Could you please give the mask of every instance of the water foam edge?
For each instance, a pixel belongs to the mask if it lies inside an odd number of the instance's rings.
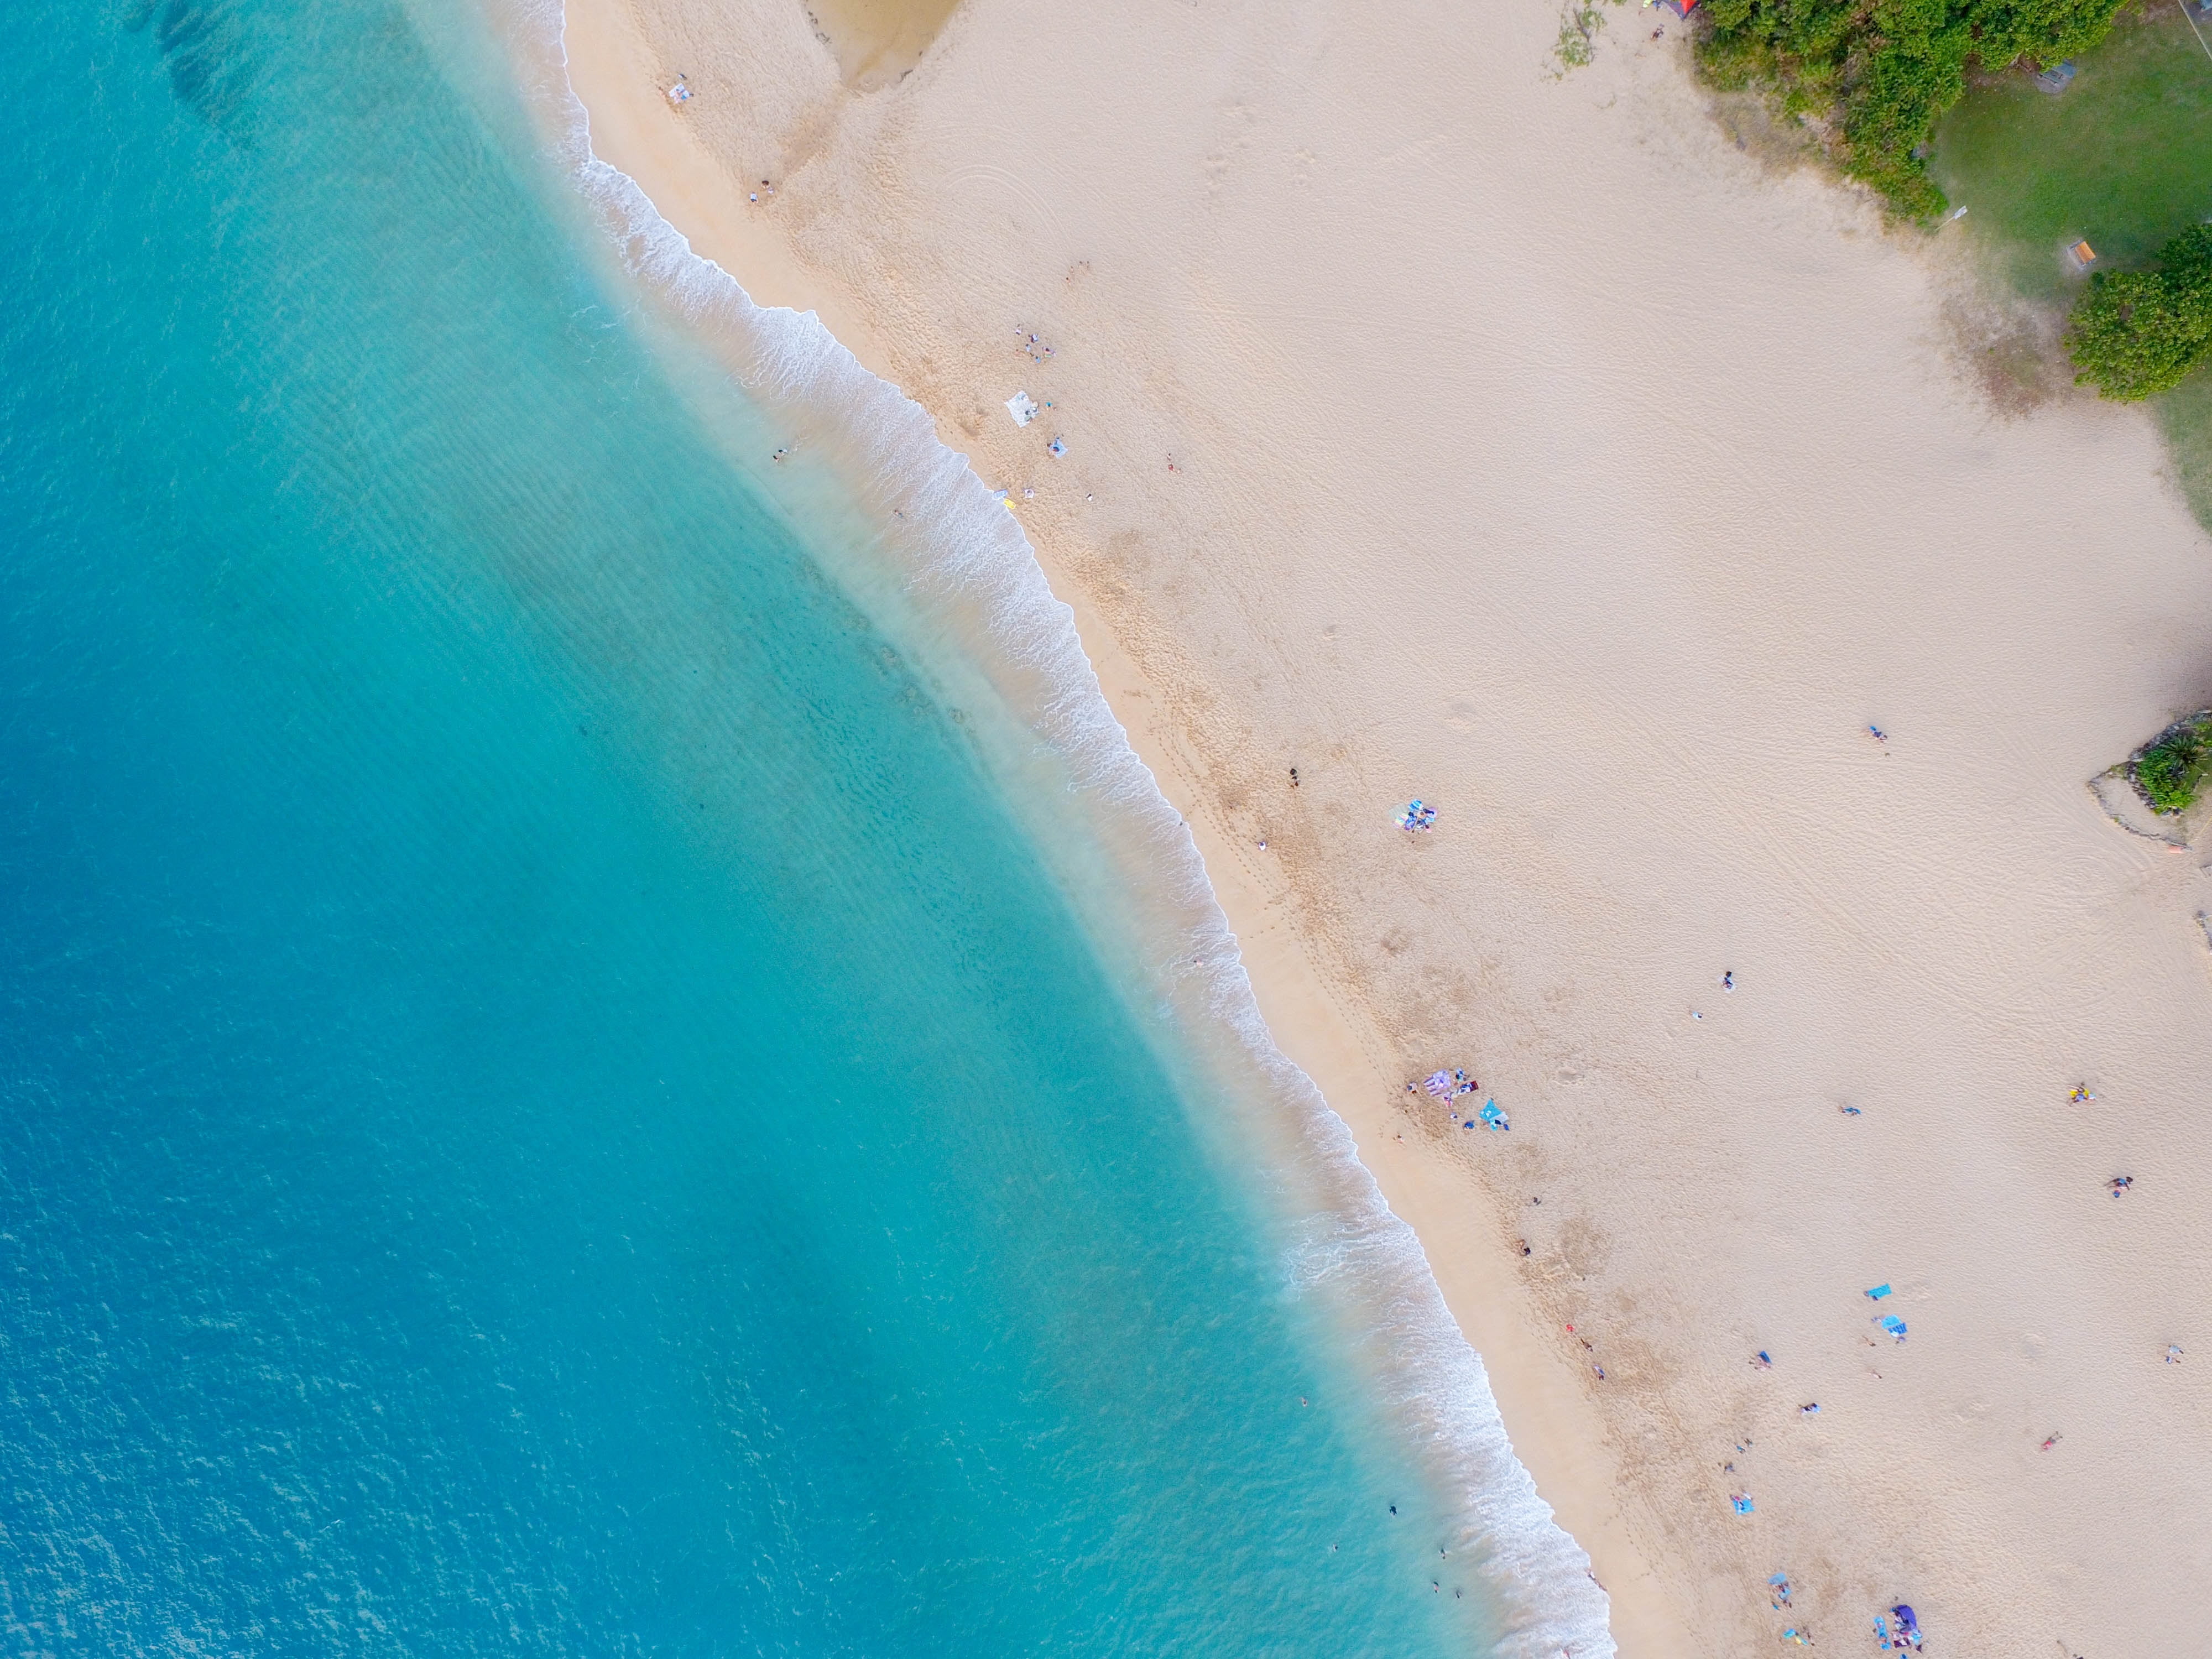
[[[568,79],[563,0],[532,0],[526,16],[550,72],[540,91],[553,112],[557,164],[603,221],[631,276],[663,296],[687,322],[742,332],[758,353],[745,389],[841,414],[875,484],[912,505],[907,518],[929,529],[933,562],[918,579],[981,607],[991,648],[1039,681],[1044,691],[1025,712],[1037,737],[1061,759],[1078,787],[1125,815],[1186,925],[1173,972],[1198,976],[1205,1012],[1229,1034],[1274,1097],[1297,1114],[1297,1135],[1334,1202],[1303,1230],[1292,1272],[1299,1279],[1347,1285],[1374,1322],[1360,1336],[1388,1389],[1385,1403],[1423,1437],[1445,1488],[1456,1492],[1501,1626],[1504,1659],[1605,1659],[1617,1651],[1609,1627],[1609,1598],[1595,1582],[1586,1551],[1561,1527],[1512,1448],[1482,1361],[1450,1315],[1418,1235],[1390,1206],[1358,1152],[1352,1130],[1268,1031],[1232,928],[1207,876],[1196,841],[1111,710],[1067,604],[1054,595],[1026,534],[965,457],[943,443],[927,410],[864,367],[812,313],[757,306],[734,276],[696,252],[636,181],[592,151],[588,113]]]

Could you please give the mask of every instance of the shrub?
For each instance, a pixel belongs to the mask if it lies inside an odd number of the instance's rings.
[[[2140,753],[2131,765],[2136,785],[2154,811],[2164,814],[2179,813],[2191,805],[2212,757],[2212,714],[2203,714],[2174,726]]]
[[[1785,112],[1817,117],[1828,124],[1838,160],[1846,172],[1879,190],[1899,214],[1924,220],[1940,212],[1946,203],[1919,156],[1938,119],[1963,95],[1969,63],[1996,72],[2024,58],[2039,67],[2057,63],[2102,40],[2122,0],[1707,0],[1709,27],[1699,52],[1707,76],[1726,89],[1765,84],[1778,91]]]
[[[1555,53],[1563,70],[1588,66],[1595,58],[1595,38],[1603,23],[1603,14],[1588,0],[1577,5],[1571,1],[1563,13]]]
[[[2097,275],[2072,311],[2065,342],[2081,383],[2094,383],[2107,399],[2137,400],[2172,389],[2212,356],[2212,226],[2197,226],[2168,241],[2154,270]]]

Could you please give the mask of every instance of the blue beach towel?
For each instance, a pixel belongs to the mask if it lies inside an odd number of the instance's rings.
[[[1885,1283],[1869,1289],[1864,1294],[1870,1299],[1878,1301],[1886,1297],[1893,1293],[1891,1285]]]

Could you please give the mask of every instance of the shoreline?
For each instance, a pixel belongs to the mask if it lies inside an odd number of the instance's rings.
[[[1244,446],[1235,415],[1318,395],[1310,362],[1284,362],[1285,317],[1251,266],[1152,244],[1156,219],[1208,246],[1223,233],[1146,192],[1141,215],[1106,194],[1088,231],[960,124],[926,130],[956,64],[981,88],[990,52],[1037,54],[1013,7],[969,8],[899,91],[855,100],[763,13],[733,70],[700,71],[684,0],[657,0],[672,45],[650,46],[623,0],[570,0],[573,78],[603,154],[762,302],[811,308],[869,371],[915,398],[986,481],[1038,489],[1018,516],[1130,741],[1195,838],[1270,1030],[1336,1110],[1485,1365],[1514,1449],[1612,1597],[1613,1635],[1631,1658],[1705,1651],[1717,1630],[1772,1640],[1763,1581],[1787,1564],[1821,1634],[1903,1593],[1942,1631],[1998,1641],[2053,1629],[2054,1597],[2087,1599],[2108,1629],[2135,1617],[2084,1584],[2083,1553],[2148,1561],[2159,1548],[2093,1485],[1950,1430],[1996,1412],[2018,1437],[2045,1395],[2125,1397],[2125,1422],[2168,1442],[2194,1407],[2096,1351],[2124,1326],[2130,1356],[2204,1267],[2176,1212],[2163,1286],[2093,1279],[2053,1242],[2119,1212],[2072,1216],[2066,1194],[2142,1136],[2059,1130],[2058,1152],[2016,1139],[2011,1103],[2097,1068],[2132,1079],[2136,1117],[2182,1173],[2207,1160],[2160,1082],[2064,1010],[2094,1006],[2093,987],[2037,941],[2100,926],[2081,955],[2153,994],[2120,1030],[2186,1056],[2203,1048],[2203,962],[2176,946],[2203,873],[2083,837],[2085,763],[2160,698],[2185,702],[2212,614],[2197,530],[2154,495],[2155,439],[2094,409],[1996,425],[1925,367],[1932,277],[1837,191],[1707,155],[1656,48],[1527,109],[1593,147],[1616,104],[1632,139],[1603,165],[1642,171],[1589,212],[1644,227],[1658,270],[1673,238],[1765,277],[1785,299],[1739,322],[1658,295],[1662,371],[1606,378],[1602,355],[1569,357],[1592,384],[1523,371],[1528,349],[1595,322],[1614,346],[1639,337],[1606,292],[1575,287],[1576,234],[1498,210],[1525,240],[1546,237],[1555,287],[1488,292],[1527,313],[1474,331],[1534,442],[1477,407],[1455,447],[1346,424],[1358,501],[1333,501],[1318,470]],[[1355,545],[1360,509],[1394,503],[1377,542],[1462,546],[1422,485],[1472,454],[1495,471],[1449,484],[1499,541],[1453,593],[1528,689],[1454,676],[1422,727],[1387,715],[1402,638],[1354,619],[1292,550],[1339,550],[1399,622],[1418,623],[1438,572]],[[1707,434],[1776,390],[1701,384],[1715,343],[1755,364],[1797,348],[1821,309],[1843,345],[1803,379],[1839,401],[1814,430],[1777,428],[1765,461],[1816,485],[1890,469],[1899,507],[1833,524],[1759,489]],[[1489,1164],[1403,1106],[1402,1076],[1462,1060],[1507,1080],[1516,1132]],[[1825,1307],[1893,1275],[1912,1302],[1918,1364],[1931,1316],[1969,1337],[1888,1385]],[[1601,773],[1656,827],[1652,854],[1551,797],[1553,749]],[[1779,600],[1706,644],[1708,595],[1749,581],[1733,517],[1781,544]],[[1680,1022],[1720,960],[1779,996],[1778,1023],[1726,1022],[1693,1051]],[[1741,1375],[1743,1352],[1775,1346],[1855,1443],[1814,1443]],[[797,131],[800,185],[755,212],[710,149],[702,102],[726,153]],[[2021,878],[1930,842],[1959,791],[1985,815],[2033,791],[2005,837]],[[1259,118],[1251,93],[1182,135],[1205,212]],[[2160,648],[2116,672],[2023,681],[2010,659],[2101,663],[2150,594],[2169,595]],[[1000,379],[1065,405],[1073,462],[1043,462],[993,404]],[[2082,649],[2067,543],[2132,545]],[[1893,1168],[1939,1170],[1966,1199],[1936,1227],[1869,1183]],[[1699,681],[1724,662],[1796,720],[1741,734]],[[1007,314],[1063,353],[989,368],[971,317],[1016,295]],[[1929,928],[1998,915],[2016,889],[2003,950],[2027,964],[2007,980]],[[1806,716],[1845,734],[1875,716],[1934,745],[1796,756]],[[1629,672],[1577,663],[1601,694],[1561,708],[1560,627],[1597,633]],[[1657,631],[1617,631],[1516,545],[1601,569],[1610,607]],[[1584,470],[1544,456],[1550,424],[1593,443],[1591,465],[1642,516],[1572,493]],[[2082,1314],[2052,1322],[1983,1259],[1996,1237],[2030,1281],[2067,1285]],[[1445,801],[1445,832],[1430,843],[1364,832],[1410,793]],[[2031,1067],[1972,1016],[2008,1000],[2039,1011]],[[2049,1539],[1997,1571],[1978,1538],[2025,1514],[2045,1516]],[[1956,1494],[1932,1520],[1884,1474],[1923,1466]],[[1945,723],[1960,698],[2012,709],[1996,744]],[[701,94],[679,121],[654,102],[674,51]],[[991,298],[943,310],[966,236]],[[1867,574],[1824,551],[1838,536],[1912,554]],[[2104,1469],[2160,1491],[2172,1480],[2106,1437]],[[1688,397],[1674,472],[1641,435]],[[1534,1187],[1557,1194],[1517,1259],[1513,1205]],[[1756,811],[1769,763],[1796,767],[1773,830]],[[1952,1121],[1915,1115],[1915,1098],[1979,1079]],[[1953,617],[2021,595],[1962,654]],[[1868,1101],[1881,1139],[1843,1141],[1836,1102]],[[1785,1449],[1736,1474],[1727,1443],[1753,1431]],[[1758,1486],[1760,1520],[1733,1525],[1717,1512],[1736,1482]],[[1893,982],[1933,956],[1933,1018]],[[2023,1184],[1994,1186],[1960,1154],[1983,1142]],[[1121,256],[1095,299],[1091,258],[1059,261],[1092,245]],[[1818,617],[1826,656],[1795,643],[1796,611]],[[1477,375],[1485,363],[1442,331],[1424,337]],[[1926,562],[1916,538],[1969,550],[1952,568]],[[2079,888],[2106,917],[2044,912]],[[1361,342],[1411,377],[1425,354]],[[1911,587],[1933,595],[1900,617],[1874,608]],[[2025,1343],[2029,1370],[1976,1381]],[[2031,479],[2057,504],[2007,510]]]
[[[1478,1217],[1462,1213],[1452,1176],[1407,1144],[1394,1097],[1403,1085],[1374,1054],[1387,1043],[1315,965],[1285,915],[1284,887],[1210,813],[1184,738],[1081,581],[1053,568],[1041,537],[1023,525],[1056,599],[1066,604],[1105,703],[1170,807],[1182,817],[1198,849],[1212,896],[1225,917],[1270,1041],[1312,1084],[1351,1136],[1360,1164],[1422,1248],[1427,1271],[1459,1332],[1479,1358],[1506,1428],[1510,1453],[1528,1471],[1561,1529],[1591,1558],[1591,1576],[1609,1599],[1611,1634],[1629,1655],[1672,1655],[1662,1589],[1631,1537],[1613,1491],[1620,1474],[1601,1425],[1572,1383],[1572,1374],[1531,1338],[1532,1314]],[[784,244],[737,208],[744,194],[679,131],[650,125],[659,112],[635,92],[659,81],[650,49],[613,6],[567,0],[565,40],[570,85],[592,120],[592,154],[632,180],[699,257],[736,276],[756,305],[814,313],[869,374],[896,388],[894,356],[851,300],[800,269]],[[959,429],[948,435],[939,416],[939,441],[957,456]]]

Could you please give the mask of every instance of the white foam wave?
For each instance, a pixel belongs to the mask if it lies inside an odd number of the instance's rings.
[[[535,88],[553,114],[560,161],[605,222],[630,271],[691,322],[741,346],[736,370],[753,396],[830,417],[869,494],[896,503],[927,538],[927,558],[913,579],[979,618],[1000,685],[1018,681],[1020,711],[1079,790],[1109,805],[1181,924],[1180,935],[1158,953],[1155,972],[1232,1038],[1288,1112],[1326,1203],[1305,1219],[1292,1272],[1364,1312],[1355,1338],[1398,1417],[1421,1437],[1446,1489],[1458,1493],[1466,1545],[1477,1553],[1504,1630],[1497,1651],[1509,1659],[1595,1659],[1614,1654],[1606,1595],[1595,1582],[1587,1554],[1559,1526],[1511,1448],[1481,1361],[1452,1320],[1415,1234],[1387,1205],[1344,1122],[1273,1040],[1193,837],[1112,713],[1075,630],[1073,610],[1054,596],[1018,523],[962,455],[943,445],[927,411],[861,366],[813,314],[762,307],[661,216],[638,183],[592,153],[587,114],[568,84],[561,0],[525,0],[531,32],[544,52]]]

